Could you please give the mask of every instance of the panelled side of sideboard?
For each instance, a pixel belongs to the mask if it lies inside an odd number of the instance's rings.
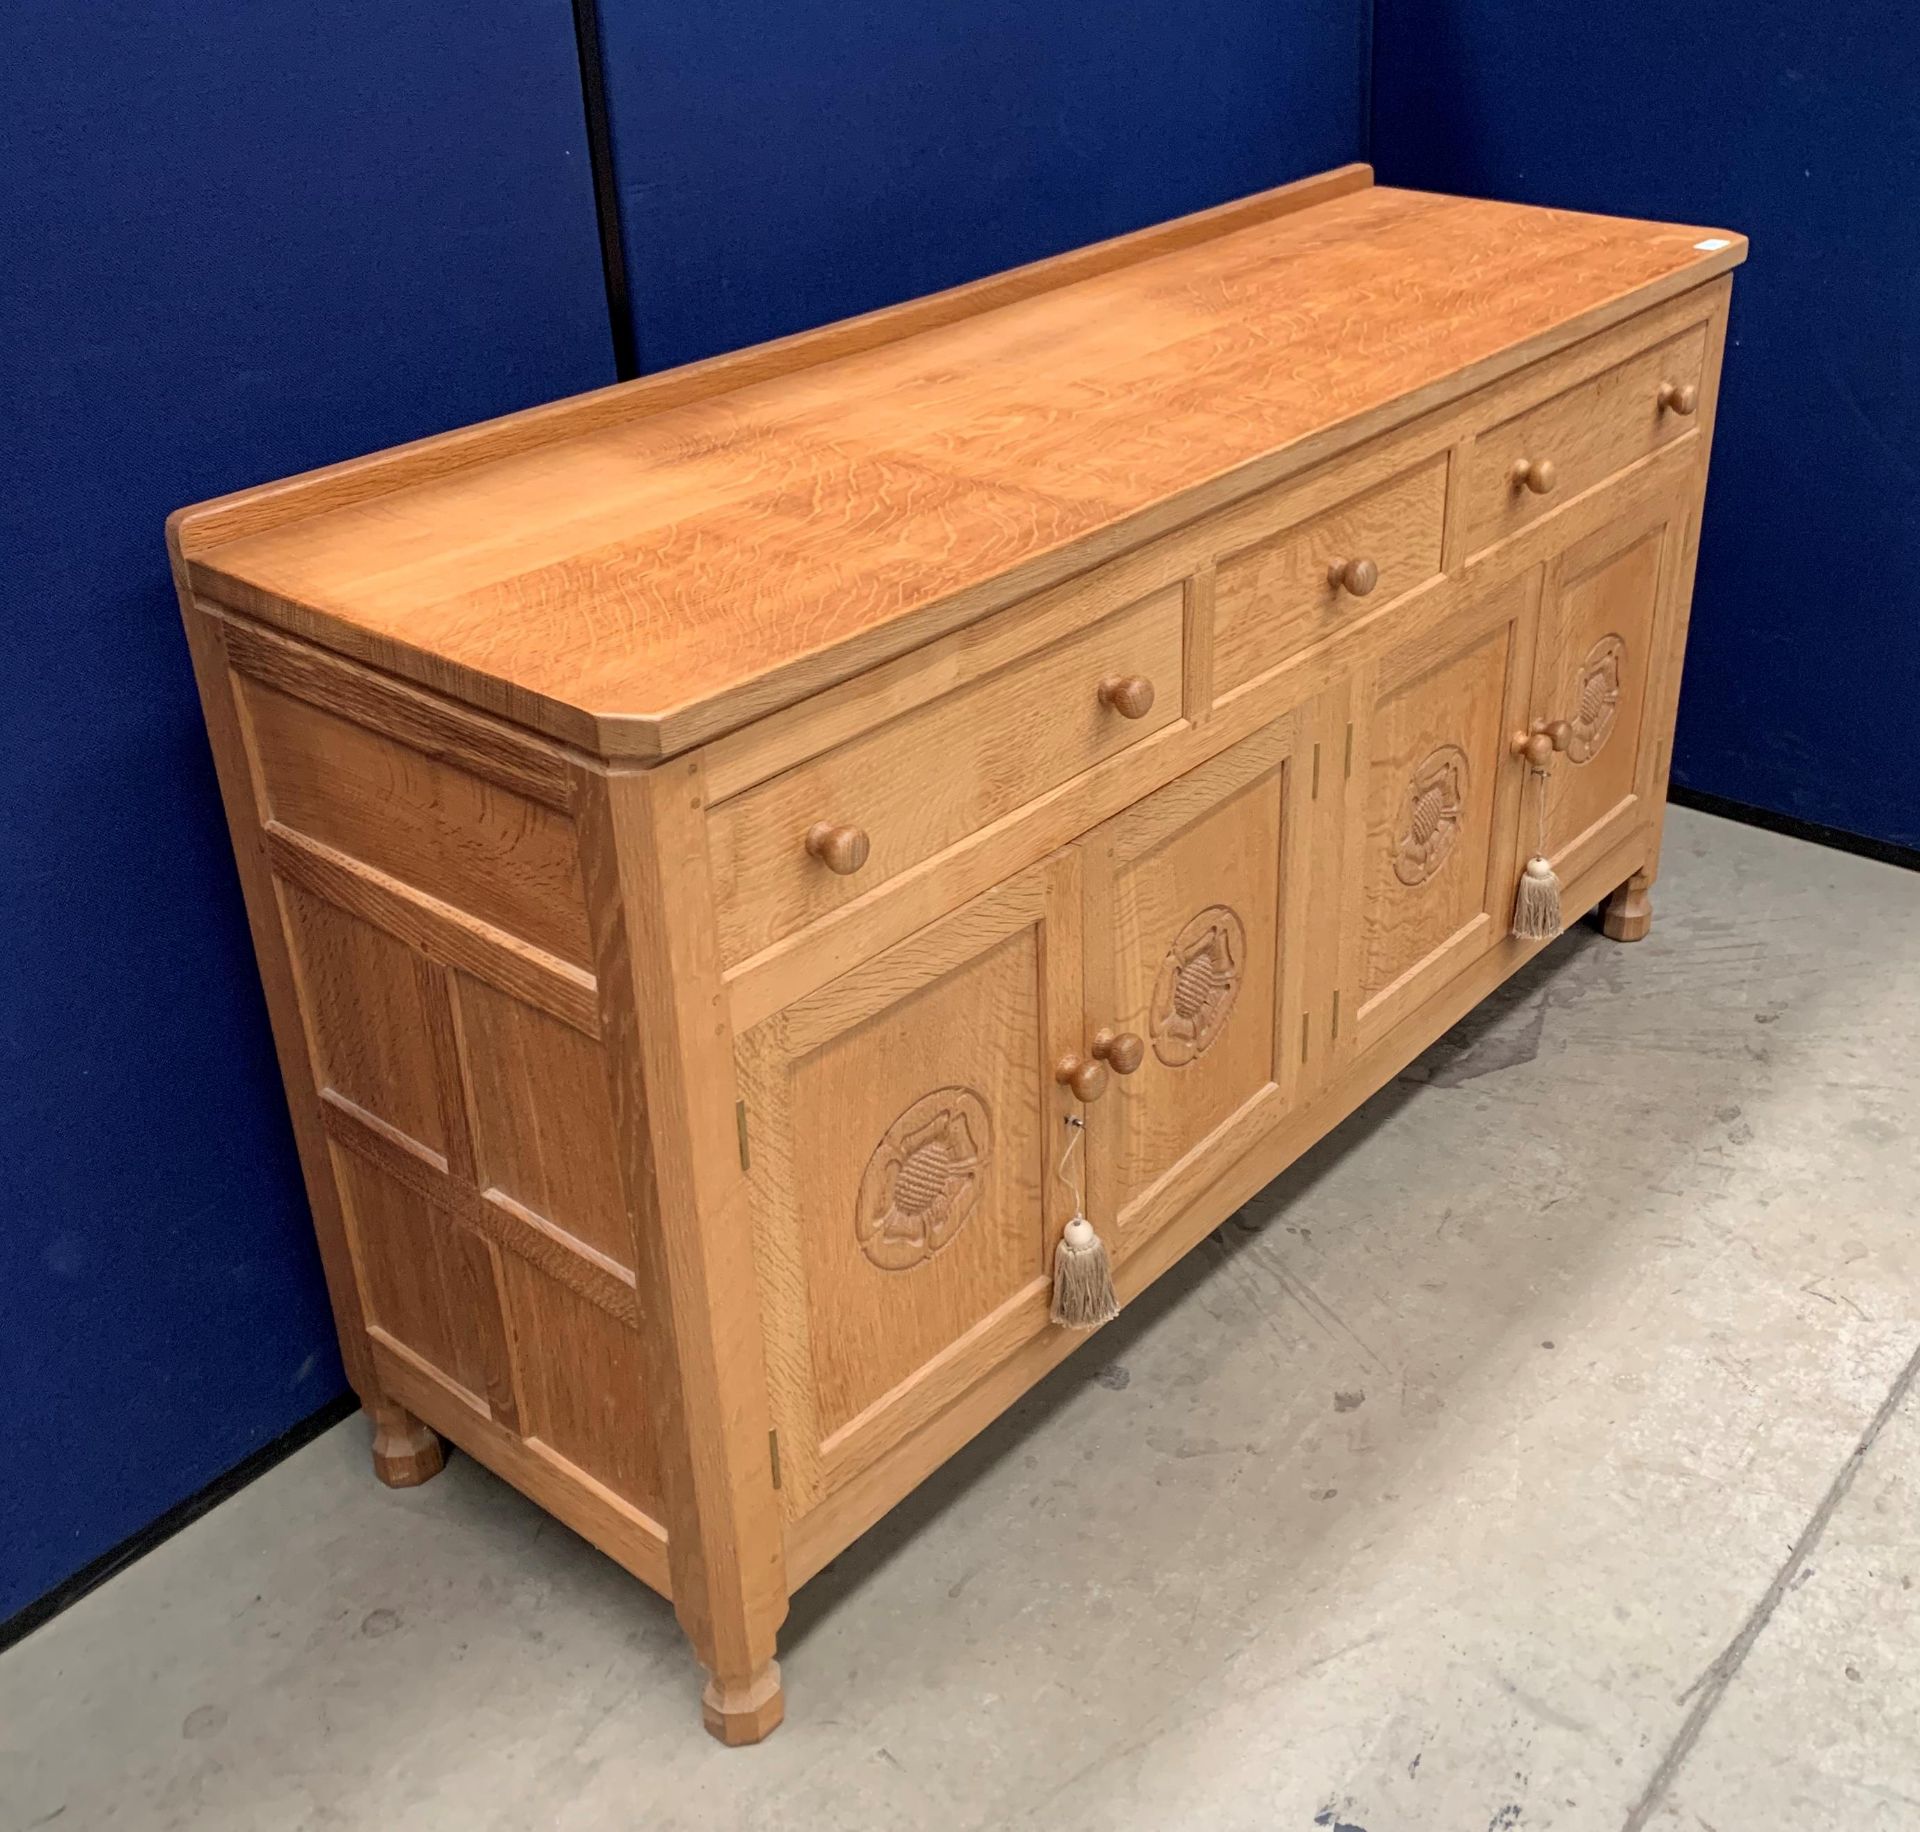
[[[648,1394],[631,1208],[623,1190],[575,813],[577,770],[554,748],[268,631],[193,605],[186,612],[350,1379],[377,1419],[395,1406],[452,1437],[655,1587],[668,1589],[659,1408]]]

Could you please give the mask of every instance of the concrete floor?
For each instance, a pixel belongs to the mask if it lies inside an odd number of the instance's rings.
[[[1920,1153],[1920,879],[1893,869],[1676,810],[1651,939],[1631,948],[1576,931],[1365,1108],[799,1596],[782,1643],[789,1722],[760,1749],[724,1752],[698,1729],[695,1675],[667,1607],[468,1460],[407,1495],[372,1483],[361,1421],[332,1432],[0,1659],[0,1827],[497,1829],[1052,1828],[1747,1832],[1920,1826],[1920,1234]]]

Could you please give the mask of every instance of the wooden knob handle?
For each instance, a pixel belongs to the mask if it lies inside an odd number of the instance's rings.
[[[1698,404],[1698,390],[1695,384],[1678,384],[1662,381],[1658,391],[1658,405],[1682,417],[1694,414]]]
[[[1545,770],[1556,752],[1566,752],[1571,738],[1571,726],[1566,720],[1537,721],[1530,731],[1515,732],[1510,747],[1514,757],[1524,759],[1532,768]]]
[[[1543,495],[1553,491],[1557,481],[1557,470],[1550,459],[1534,460],[1522,457],[1514,462],[1510,475],[1514,486],[1523,488],[1536,495]]]
[[[1088,1103],[1098,1100],[1106,1090],[1109,1078],[1106,1066],[1096,1059],[1071,1053],[1059,1060],[1055,1070],[1056,1081],[1067,1087],[1079,1102]]]
[[[1093,1056],[1107,1064],[1115,1073],[1123,1076],[1134,1074],[1144,1061],[1145,1045],[1140,1035],[1103,1026],[1094,1036],[1091,1046]]]
[[[837,875],[850,875],[859,871],[869,858],[870,842],[867,832],[856,826],[819,822],[809,828],[805,843],[807,852]]]
[[[1328,583],[1337,590],[1342,589],[1357,597],[1364,597],[1374,590],[1378,582],[1378,567],[1370,557],[1331,561],[1328,568]]]
[[[1139,675],[1120,676],[1112,675],[1104,678],[1099,684],[1098,697],[1101,702],[1127,719],[1136,720],[1143,718],[1150,712],[1155,700],[1155,690],[1150,679]]]

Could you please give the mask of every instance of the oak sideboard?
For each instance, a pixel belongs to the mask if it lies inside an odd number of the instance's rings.
[[[1737,235],[1386,189],[1352,167],[889,310],[179,511],[168,537],[349,1377],[373,1420],[375,1473],[396,1486],[428,1479],[448,1437],[670,1600],[706,1673],[704,1720],[725,1742],[757,1741],[783,1714],[775,1641],[791,1593],[1086,1337],[1082,1329],[1149,1283],[1582,912],[1623,942],[1646,933]],[[1056,1281],[1085,1246],[1104,1308],[1063,1312]]]

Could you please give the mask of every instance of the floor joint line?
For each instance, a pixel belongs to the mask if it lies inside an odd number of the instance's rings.
[[[1890,1389],[1789,1552],[1783,1565],[1734,1638],[1681,1699],[1696,1695],[1692,1707],[1623,1824],[1622,1832],[1643,1832],[1753,1646],[1822,1537],[1834,1513],[1851,1488],[1865,1458],[1920,1377],[1920,1348],[1916,1348],[1896,1377]]]

